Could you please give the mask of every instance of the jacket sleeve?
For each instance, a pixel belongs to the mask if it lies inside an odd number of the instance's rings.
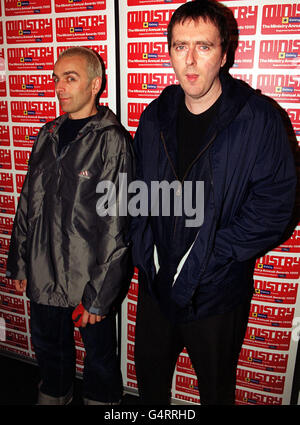
[[[18,204],[17,211],[15,217],[10,241],[10,245],[7,262],[6,275],[8,278],[20,280],[27,278],[26,271],[26,244],[28,224],[27,221],[27,213],[28,191],[28,174],[27,174],[23,185]]]
[[[112,213],[104,215],[100,214],[98,209],[96,216],[97,234],[96,263],[92,269],[90,276],[90,280],[85,287],[82,298],[82,303],[84,307],[89,313],[103,315],[108,314],[114,302],[118,297],[126,284],[132,276],[130,247],[128,235],[129,227],[129,214],[124,212],[127,211],[127,185],[120,187],[120,173],[124,173],[128,185],[134,179],[134,158],[130,138],[116,128],[111,128],[106,135],[107,148],[103,160],[104,163],[99,182],[109,181],[111,186],[115,188],[115,202],[112,206]]]
[[[250,179],[247,196],[237,216],[232,220],[228,226],[217,230],[215,242],[215,256],[222,262],[231,259],[241,262],[258,256],[271,249],[278,243],[291,219],[293,209],[295,202],[296,176],[294,160],[289,144],[286,132],[279,114],[275,111],[275,115],[271,116],[266,124],[262,139],[259,146],[256,159]]]

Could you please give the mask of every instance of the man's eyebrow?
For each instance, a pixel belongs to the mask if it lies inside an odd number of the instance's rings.
[[[210,41],[206,40],[199,40],[195,42],[195,44],[200,45],[214,46],[214,43]],[[180,45],[184,45],[189,44],[189,41],[179,40],[175,40],[177,41],[173,41],[172,46]]]
[[[78,76],[79,78],[80,76],[78,73],[78,72],[71,70],[70,71],[66,71],[61,75],[66,76],[72,74],[74,74]],[[57,77],[57,76],[53,71],[52,76],[53,77]]]

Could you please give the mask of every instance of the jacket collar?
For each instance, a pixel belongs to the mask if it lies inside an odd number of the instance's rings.
[[[218,116],[215,123],[218,130],[228,126],[228,125],[240,112],[242,110],[248,99],[254,91],[252,88],[242,81],[234,79],[230,74],[221,72],[220,75],[220,79],[222,87],[222,98]],[[176,128],[177,113],[180,101],[184,95],[182,88],[178,85],[172,85],[164,89],[158,99],[158,119],[160,123],[160,128],[163,132],[170,129],[170,127]]]
[[[81,130],[78,134],[77,139],[82,137],[90,131],[99,129],[98,130],[102,129],[111,125],[116,125],[118,122],[116,118],[107,107],[103,106],[99,106],[98,112],[91,119]],[[47,131],[54,139],[58,139],[58,135],[59,129],[64,122],[68,118],[68,114],[63,114],[45,125]]]

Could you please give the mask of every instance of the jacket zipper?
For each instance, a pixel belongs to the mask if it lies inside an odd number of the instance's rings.
[[[188,174],[196,161],[201,157],[214,141],[217,135],[217,133],[215,133],[207,144],[199,153],[190,164],[185,173],[176,192],[177,197],[181,194],[181,189],[185,179]],[[167,149],[163,133],[161,130],[161,138],[163,143],[164,149],[171,166],[172,170],[177,181],[179,181],[174,165],[171,159]],[[175,219],[175,223],[173,233],[173,238],[174,238],[176,230],[178,217],[176,215]],[[210,172],[210,176],[212,187],[213,185],[213,180]]]

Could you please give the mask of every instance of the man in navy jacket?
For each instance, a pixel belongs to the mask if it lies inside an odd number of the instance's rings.
[[[135,138],[135,147],[137,159],[137,179],[144,181],[149,189],[149,214],[134,218],[132,225],[133,252],[134,262],[139,270],[139,294],[136,324],[135,358],[138,386],[142,404],[168,404],[173,373],[178,356],[185,346],[198,378],[201,404],[234,404],[236,364],[246,329],[253,286],[253,268],[256,258],[278,244],[291,218],[294,202],[296,181],[294,162],[280,115],[270,102],[244,83],[233,78],[223,70],[227,60],[230,35],[228,23],[228,9],[213,0],[188,2],[178,8],[172,16],[168,29],[169,54],[179,85],[168,86],[143,112]],[[170,192],[170,203],[174,202],[167,215],[163,205],[164,194],[153,199],[152,185],[154,181],[167,183],[176,190]],[[176,209],[176,196],[184,205],[181,216]],[[196,214],[191,220],[191,211]]]

